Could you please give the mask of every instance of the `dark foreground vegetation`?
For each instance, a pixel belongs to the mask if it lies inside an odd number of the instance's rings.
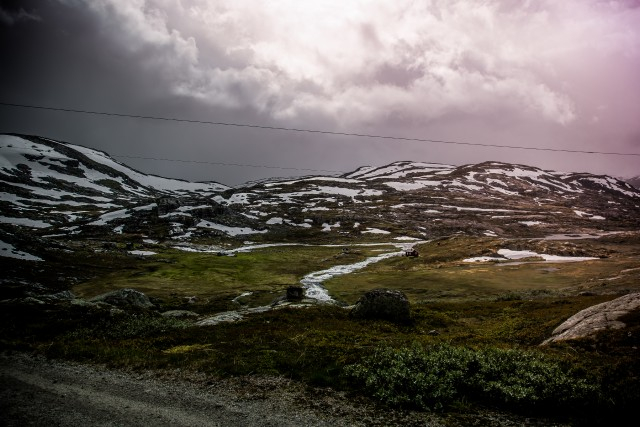
[[[414,324],[398,325],[382,321],[357,321],[350,318],[344,309],[332,306],[279,310],[252,316],[243,322],[196,328],[188,321],[163,318],[151,312],[139,312],[106,317],[104,312],[53,305],[44,310],[40,307],[6,307],[2,315],[2,345],[4,349],[35,352],[51,357],[102,364],[115,368],[164,370],[180,369],[208,373],[212,378],[241,375],[281,375],[316,386],[328,386],[370,396],[389,407],[450,412],[470,412],[492,407],[538,417],[543,416],[577,424],[607,424],[616,420],[622,422],[640,400],[638,381],[640,370],[637,352],[640,324],[602,338],[541,348],[527,341],[545,307],[556,302],[544,300],[525,304],[518,302],[488,302],[481,304],[435,304],[431,307],[417,307],[414,311]],[[506,310],[511,318],[530,324],[506,340],[499,324]],[[468,327],[464,320],[483,312],[491,328]],[[570,299],[560,302],[567,311],[585,305],[585,301]],[[443,331],[441,335],[429,334],[432,327]],[[513,337],[523,344],[513,345]]]

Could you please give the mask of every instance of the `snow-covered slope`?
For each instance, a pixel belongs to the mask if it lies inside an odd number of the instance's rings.
[[[0,202],[2,206],[1,222],[43,228],[53,224],[61,225],[75,220],[137,205],[142,201],[147,201],[165,195],[179,197],[193,195],[212,196],[229,188],[217,183],[195,183],[143,174],[113,160],[106,153],[84,147],[32,136],[0,135]]]
[[[607,176],[596,176],[588,174],[567,174],[542,170],[534,167],[496,162],[488,162],[458,167],[439,164],[412,162],[396,162],[382,167],[363,167],[351,173],[345,174],[344,178],[355,178],[380,183],[400,191],[408,191],[428,188],[449,189],[456,189],[460,191],[496,193],[506,195],[527,195],[527,193],[553,192],[559,194],[584,193],[586,188],[595,189],[639,198],[638,192],[626,182]]]
[[[210,194],[226,190],[230,187],[215,183],[196,183],[144,174],[134,170],[114,160],[106,153],[97,150],[43,138],[11,135],[0,135],[0,171],[5,179],[12,176],[21,176],[20,168],[24,169],[26,165],[30,170],[33,183],[37,185],[46,181],[59,180],[106,194],[113,194],[118,191],[123,194],[130,193],[137,196],[147,194],[149,189],[170,194],[182,194],[186,192],[196,192]],[[114,181],[119,188],[113,188],[113,182],[105,182],[105,180]]]
[[[625,181],[630,184],[637,189],[640,189],[640,175],[630,178],[626,179]]]
[[[447,173],[455,169],[454,166],[439,164],[418,162],[400,161],[385,166],[377,167],[366,166],[344,175],[347,178],[354,178],[367,180],[386,179],[407,178],[418,179],[430,176],[436,174]]]
[[[229,187],[216,183],[197,183],[174,179],[169,179],[152,175],[143,174],[113,160],[107,153],[79,146],[73,146],[75,150],[93,161],[111,169],[122,173],[142,186],[153,189],[160,192],[177,195],[183,195],[184,193],[195,192],[204,195],[209,195],[229,189]]]

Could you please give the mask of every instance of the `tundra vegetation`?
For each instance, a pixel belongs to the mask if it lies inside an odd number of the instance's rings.
[[[205,373],[213,378],[247,375],[279,375],[315,386],[328,386],[377,401],[381,406],[456,414],[492,408],[581,424],[622,421],[640,400],[639,316],[627,316],[625,329],[603,331],[594,337],[540,346],[557,325],[580,310],[638,289],[640,237],[636,232],[605,237],[561,242],[522,239],[510,240],[487,237],[447,237],[415,245],[421,256],[391,258],[323,283],[337,304],[311,304],[302,308],[291,306],[246,315],[241,321],[198,327],[195,321],[224,311],[267,306],[308,273],[338,265],[351,264],[393,249],[389,246],[326,246],[277,246],[236,253],[232,256],[182,251],[159,243],[145,247],[157,254],[143,257],[131,256],[123,241],[106,250],[100,241],[67,242],[74,250],[51,255],[46,265],[29,270],[32,279],[60,278],[59,290],[69,290],[84,300],[114,289],[134,288],[148,295],[156,308],[117,310],[65,300],[28,304],[11,304],[11,289],[5,287],[0,326],[0,348],[5,351],[30,351],[51,357],[136,370],[177,370]],[[404,292],[411,303],[411,321],[403,324],[350,317],[348,307],[367,291],[381,286]],[[467,263],[466,258],[494,254],[500,248],[539,250],[543,244],[549,252],[569,251],[598,259],[574,263],[506,262]],[[161,312],[185,309],[199,314],[198,319],[162,317]],[[19,259],[7,271],[25,267]]]

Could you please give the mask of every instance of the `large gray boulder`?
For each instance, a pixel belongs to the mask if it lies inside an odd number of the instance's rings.
[[[95,303],[102,302],[121,308],[153,308],[154,306],[146,295],[143,293],[133,289],[126,288],[106,293],[95,297],[88,301]]]
[[[410,320],[410,307],[409,302],[405,294],[398,290],[382,289],[374,289],[366,293],[359,299],[350,313],[351,317],[367,319],[378,319],[387,320],[398,323],[408,323]]]
[[[610,329],[621,329],[627,325],[619,319],[632,312],[640,309],[640,293],[631,293],[611,301],[595,305],[579,312],[568,319],[556,328],[553,332],[551,337],[543,342],[543,344],[592,336],[600,331]]]

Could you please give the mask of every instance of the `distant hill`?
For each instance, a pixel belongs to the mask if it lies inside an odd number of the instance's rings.
[[[522,165],[492,162],[461,166],[402,161],[379,167],[366,166],[341,176],[312,176],[286,180],[268,180],[233,188],[217,183],[195,183],[143,174],[116,161],[104,152],[36,136],[0,135],[0,229],[3,242],[13,241],[26,232],[33,236],[62,235],[100,238],[122,234],[176,243],[231,239],[267,241],[294,241],[317,240],[342,242],[351,239],[427,239],[459,233],[505,237],[539,237],[557,233],[596,233],[604,231],[637,230],[640,216],[640,191],[628,183],[612,177],[582,173],[560,173]]]
[[[640,189],[640,175],[632,178],[625,179],[625,181],[633,186],[637,189]]]

